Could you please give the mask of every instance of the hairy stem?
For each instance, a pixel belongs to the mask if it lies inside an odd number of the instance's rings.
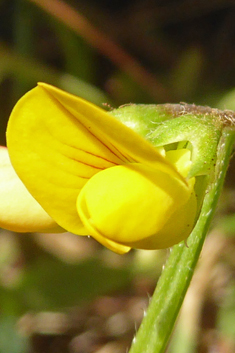
[[[164,352],[166,347],[180,309],[186,292],[191,280],[196,265],[208,230],[212,219],[223,184],[231,153],[235,138],[235,133],[232,129],[224,127],[218,148],[217,159],[214,171],[209,177],[207,189],[199,218],[195,227],[188,240],[188,247],[181,243],[173,247],[165,267],[159,280],[156,289],[152,298],[146,315],[134,340],[129,353],[160,353]]]

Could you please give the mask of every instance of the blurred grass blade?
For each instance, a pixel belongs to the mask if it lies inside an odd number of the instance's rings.
[[[19,81],[24,82],[26,81],[29,89],[36,85],[37,81],[43,81],[54,85],[90,101],[100,106],[104,103],[110,103],[110,99],[98,88],[72,75],[61,73],[31,58],[20,55],[8,49],[2,44],[0,42],[0,82],[9,75],[16,76]],[[25,93],[26,92],[22,92],[21,95]],[[17,97],[18,100],[21,97]]]
[[[168,100],[169,96],[169,93],[165,87],[133,57],[129,54],[120,46],[116,43],[108,36],[93,25],[86,18],[64,1],[60,0],[27,0],[37,5],[52,16],[63,23],[70,28],[77,34],[81,36],[93,47],[105,56],[142,87],[150,96],[156,100]]]

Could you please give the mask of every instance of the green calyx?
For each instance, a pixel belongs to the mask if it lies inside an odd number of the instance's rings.
[[[184,104],[167,104],[163,105],[126,105],[114,110],[110,113],[123,123],[148,140],[156,147],[163,147],[167,150],[182,148],[187,148],[192,150],[192,165],[188,174],[188,178],[195,176],[210,174],[216,162],[218,144],[224,127],[234,127],[235,123],[235,114],[231,111],[222,111],[206,107]]]

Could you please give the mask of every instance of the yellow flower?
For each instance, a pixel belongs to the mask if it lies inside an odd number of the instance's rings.
[[[69,94],[49,85],[42,83],[26,94],[14,108],[9,121],[7,133],[7,143],[12,165],[29,192],[47,214],[53,228],[58,227],[57,231],[64,229],[79,235],[90,235],[110,249],[119,253],[125,253],[131,248],[154,249],[168,247],[187,238],[194,224],[197,210],[197,204],[194,192],[194,178],[187,180],[186,176],[190,166],[191,152],[186,149],[164,152],[160,152],[144,139],[105,111],[82,99]],[[17,228],[18,214],[14,217],[14,211],[5,227],[10,229],[14,218],[14,230],[22,231],[22,227]],[[21,218],[29,216],[28,212],[20,212]],[[32,218],[32,231],[36,228]],[[23,201],[18,198],[19,208]],[[40,220],[42,229],[44,221]]]
[[[54,220],[50,217],[28,191],[15,172],[10,162],[7,148],[0,146],[0,193],[1,197],[0,206],[0,227],[19,232],[63,232],[64,230],[56,224]]]

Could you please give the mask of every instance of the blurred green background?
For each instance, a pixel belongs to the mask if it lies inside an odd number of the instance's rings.
[[[230,0],[125,0],[88,0],[84,1],[38,0],[0,0],[0,144],[5,145],[5,131],[9,115],[16,101],[39,81],[50,83],[70,92],[81,96],[99,105],[116,107],[126,103],[171,103],[185,102],[235,110],[235,2]],[[16,234],[1,229],[0,234],[0,353],[125,353],[141,321],[169,250],[163,251],[134,251],[124,256],[116,255],[105,249],[91,239],[80,238],[72,234],[55,235],[43,234]],[[235,163],[231,160],[231,166],[215,220],[207,241],[168,349],[169,353],[235,353],[235,196],[234,183]]]

